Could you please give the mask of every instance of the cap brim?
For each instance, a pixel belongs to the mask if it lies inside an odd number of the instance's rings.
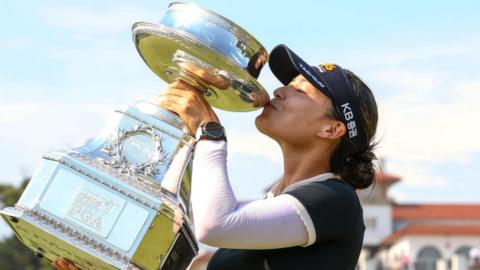
[[[281,44],[276,46],[270,53],[269,61],[269,65],[272,72],[282,84],[287,85],[297,76],[301,74],[317,88],[326,95],[332,99],[332,96],[318,69],[310,65],[291,50],[285,45]]]
[[[292,53],[290,49],[285,45],[281,44],[282,45],[278,45],[271,51],[269,59],[269,66],[272,72],[282,84],[286,85],[290,83],[294,78],[300,74],[299,70],[297,69],[293,58],[292,57]]]

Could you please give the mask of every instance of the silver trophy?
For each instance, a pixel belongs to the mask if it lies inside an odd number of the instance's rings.
[[[191,181],[192,153],[196,142],[182,121],[177,115],[148,102],[138,102],[133,105],[116,111],[117,117],[114,128],[92,139],[83,147],[53,152],[44,156],[43,161],[16,205],[3,209],[0,213],[13,230],[19,239],[39,256],[51,262],[60,259],[71,261],[80,269],[186,269],[199,250],[192,229],[192,219],[189,201]],[[133,40],[140,55],[148,66],[160,77],[167,82],[181,79],[201,91],[212,106],[228,111],[250,111],[265,105],[269,99],[268,94],[256,79],[268,58],[267,52],[257,40],[236,24],[217,14],[187,3],[172,3],[159,24],[139,22],[133,25]]]

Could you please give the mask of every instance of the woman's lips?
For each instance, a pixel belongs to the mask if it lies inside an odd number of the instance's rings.
[[[277,105],[276,104],[277,100],[273,99],[271,100],[270,100],[269,104],[273,109],[278,110]]]

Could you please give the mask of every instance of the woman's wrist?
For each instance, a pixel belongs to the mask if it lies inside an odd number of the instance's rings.
[[[226,136],[224,127],[218,122],[214,121],[209,121],[205,122],[202,122],[197,129],[195,135],[195,139],[196,137],[197,141],[202,140],[211,140],[216,141],[221,140],[226,141]]]

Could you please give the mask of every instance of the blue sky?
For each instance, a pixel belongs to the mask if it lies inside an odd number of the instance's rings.
[[[288,45],[312,64],[334,62],[350,69],[363,78],[375,93],[380,111],[378,155],[387,160],[386,171],[402,176],[402,181],[391,188],[391,196],[401,202],[480,202],[477,170],[480,166],[480,129],[477,125],[480,118],[480,20],[478,13],[480,1],[304,1],[192,1],[217,12],[241,25],[261,41],[268,50],[281,42]],[[109,114],[118,106],[152,98],[167,86],[144,65],[131,41],[130,26],[137,21],[157,22],[168,6],[168,1],[0,1],[0,182],[17,184],[23,176],[31,175],[44,153],[56,149],[79,145],[100,131],[108,119]],[[259,111],[248,113],[231,113],[218,111],[219,115],[227,129],[229,140],[229,168],[233,186],[239,198],[248,199],[260,197],[264,188],[282,173],[281,154],[276,144],[256,131],[253,121]],[[266,67],[259,80],[270,93],[280,85]]]

